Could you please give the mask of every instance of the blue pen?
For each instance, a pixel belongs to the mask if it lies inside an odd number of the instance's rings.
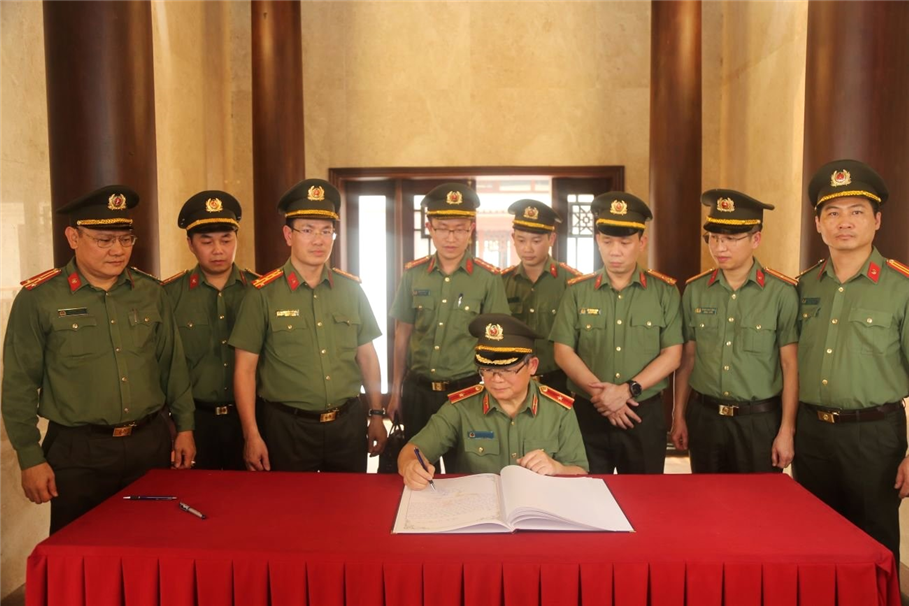
[[[425,462],[418,448],[419,447],[414,447],[414,452],[420,464],[425,471],[429,471]],[[435,492],[436,489],[433,480],[429,479],[429,484]]]

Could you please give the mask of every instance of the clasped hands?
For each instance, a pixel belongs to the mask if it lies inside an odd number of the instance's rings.
[[[598,381],[588,384],[588,391],[591,395],[591,401],[599,413],[606,417],[612,425],[624,429],[632,429],[635,422],[641,423],[641,419],[631,408],[640,405],[631,397],[630,388],[626,383],[618,384]]]

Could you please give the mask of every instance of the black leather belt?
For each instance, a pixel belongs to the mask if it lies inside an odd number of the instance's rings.
[[[67,426],[52,422],[61,429],[73,431],[81,431],[91,433],[101,434],[116,438],[128,437],[143,427],[149,424],[159,416],[160,411],[157,411],[147,416],[132,422],[116,425],[103,425],[89,424],[77,426]]]
[[[538,374],[531,377],[538,382],[553,381],[562,380],[567,378],[563,370],[555,370],[550,372]]]
[[[887,415],[904,407],[902,400],[868,408],[852,410],[823,407],[803,402],[800,402],[801,405],[816,413],[817,417],[820,421],[833,424],[842,423],[874,421],[884,419]]]
[[[359,398],[350,398],[341,405],[322,412],[308,411],[280,403],[264,400],[262,401],[278,410],[288,414],[306,419],[315,420],[321,423],[331,422],[342,416],[353,409],[355,403],[359,403]]]
[[[231,402],[221,403],[212,403],[199,401],[195,401],[196,410],[220,416],[227,415],[236,412],[235,403]]]
[[[407,380],[412,382],[421,387],[437,392],[451,393],[480,383],[479,375],[471,375],[458,379],[446,381],[434,381],[416,374],[407,374]]]
[[[695,399],[700,401],[704,406],[722,416],[727,416],[731,417],[762,413],[778,410],[781,406],[781,399],[778,397],[762,400],[746,402],[739,402],[727,400],[722,400],[703,395],[694,391]]]

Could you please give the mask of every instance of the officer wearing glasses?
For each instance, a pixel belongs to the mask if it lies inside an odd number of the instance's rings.
[[[543,475],[585,475],[589,469],[581,435],[572,405],[572,398],[532,380],[539,363],[533,349],[535,339],[541,338],[525,324],[507,314],[481,314],[469,324],[469,333],[477,339],[473,360],[484,382],[449,395],[449,401],[404,448],[398,458],[398,469],[408,487],[415,490],[424,489],[436,470],[431,464],[424,470],[413,449],[418,447],[425,460],[433,461],[451,448],[457,452],[454,473],[497,473],[506,465],[517,464]]]
[[[367,456],[380,454],[386,439],[381,402],[379,361],[372,342],[381,333],[358,277],[328,266],[339,218],[340,194],[336,188],[320,178],[300,182],[283,195],[277,206],[287,220],[282,233],[291,255],[284,265],[253,282],[254,288],[243,299],[228,345],[235,347],[234,393],[245,442],[244,459],[248,470],[351,472],[366,472]],[[362,384],[369,402],[368,417],[359,399]],[[256,411],[257,379],[262,410]]]
[[[86,195],[57,210],[70,218],[64,233],[75,257],[62,268],[52,269],[23,282],[10,313],[3,354],[2,413],[10,441],[17,452],[25,495],[36,504],[51,501],[51,533],[55,532],[152,469],[173,467],[190,468],[195,452],[193,436],[194,408],[189,377],[167,295],[156,279],[127,266],[135,240],[129,210],[140,202],[137,193],[123,186],[107,186]],[[178,431],[173,446],[168,425],[161,412],[166,402]],[[39,445],[38,414],[50,421],[44,442]]]

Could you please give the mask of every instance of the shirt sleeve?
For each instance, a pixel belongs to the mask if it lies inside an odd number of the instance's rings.
[[[799,300],[797,292],[794,286],[785,285],[780,296],[777,323],[777,341],[779,348],[793,343],[797,343],[799,339],[798,322],[798,316]]]
[[[268,325],[267,320],[267,309],[262,290],[253,287],[244,297],[239,309],[229,340],[229,346],[259,355],[263,348]]]
[[[432,462],[437,461],[457,443],[461,434],[461,415],[457,405],[447,402],[431,417],[426,425],[418,434],[411,439],[412,443],[419,448],[425,459]]]
[[[559,450],[555,458],[560,463],[567,466],[578,466],[589,472],[589,465],[587,457],[575,411],[572,409],[562,416],[562,420],[559,430]]]
[[[661,303],[665,326],[660,336],[661,349],[684,343],[683,335],[681,305],[681,300],[677,286],[672,285],[665,289],[666,294],[663,297]]]
[[[194,412],[195,408],[192,392],[192,388],[182,343],[174,318],[170,300],[161,286],[155,286],[158,294],[158,309],[162,319],[161,326],[156,337],[156,353],[161,375],[161,389],[166,395],[166,400],[176,427],[177,431],[190,431],[194,429]]]
[[[9,317],[3,352],[2,415],[10,442],[17,453],[20,469],[26,469],[45,462],[44,455],[39,443],[40,433],[37,427],[37,414],[39,394],[44,375],[44,352],[46,344],[46,334],[41,325],[39,309],[32,291],[22,290],[14,301]]]
[[[412,286],[412,272],[405,270],[398,288],[390,313],[391,317],[399,321],[409,324],[415,324],[416,313],[413,307]]]
[[[576,288],[569,287],[565,292],[561,300],[549,337],[550,341],[563,344],[575,349],[578,342],[577,315]]]
[[[356,284],[358,304],[358,311],[361,322],[357,337],[357,341],[358,345],[363,345],[376,339],[382,334],[370,304],[363,288],[358,284]]]

